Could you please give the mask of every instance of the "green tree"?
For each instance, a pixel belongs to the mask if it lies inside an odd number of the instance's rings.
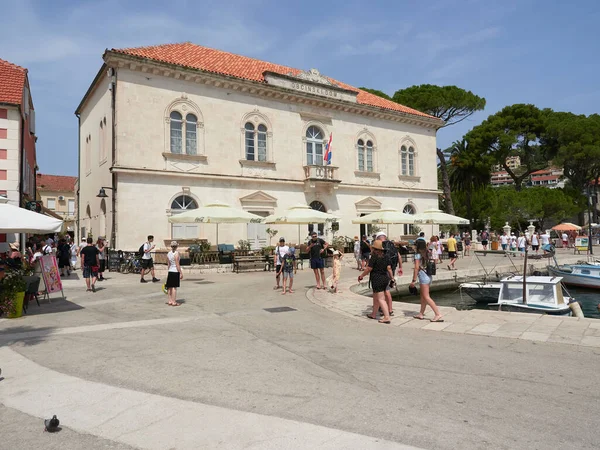
[[[392,100],[392,98],[388,95],[386,94],[382,91],[375,89],[368,88],[364,87],[360,87],[358,88],[362,90],[383,98],[388,100]]]
[[[519,200],[523,207],[528,220],[533,220],[537,221],[539,228],[544,229],[550,222],[555,223],[568,218],[581,211],[581,205],[574,204],[574,199],[562,189],[552,189],[544,187],[533,187],[524,190],[520,193]]]
[[[548,120],[552,113],[551,110],[541,110],[531,104],[515,104],[504,108],[499,112],[490,116],[481,124],[473,128],[466,137],[469,142],[483,153],[489,154],[498,165],[499,163],[513,180],[516,190],[520,191],[524,182],[533,172],[546,168],[557,150],[554,145],[548,145],[545,135]],[[507,163],[507,157],[518,156],[521,164],[517,169],[511,169]]]
[[[472,93],[456,86],[439,86],[426,84],[411,87],[397,91],[391,99],[396,102],[441,119],[445,122],[444,127],[453,125],[466,119],[476,112],[485,109],[486,100]],[[446,155],[442,149],[436,148],[437,154],[440,164],[440,170],[444,195],[445,211],[451,214],[455,213],[452,199],[452,195],[446,160]]]
[[[456,141],[449,149],[445,150],[445,154],[450,154],[450,164],[449,177],[450,183],[453,193],[457,191],[463,191],[465,194],[466,217],[471,221],[473,217],[472,202],[472,196],[474,192],[483,188],[489,184],[491,175],[490,170],[491,164],[487,155],[482,155],[469,146],[468,141],[464,139],[460,141]]]

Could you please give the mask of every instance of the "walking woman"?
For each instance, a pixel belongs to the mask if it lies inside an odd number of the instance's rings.
[[[422,321],[428,304],[434,312],[434,317],[430,322],[444,322],[441,314],[436,304],[430,296],[430,286],[433,279],[427,274],[426,269],[428,261],[427,252],[425,249],[417,249],[415,253],[414,270],[412,281],[410,285],[411,290],[415,288],[415,283],[418,279],[420,286],[420,313],[413,317]]]
[[[357,277],[360,283],[366,275],[370,273],[370,279],[373,292],[373,307],[372,314],[366,317],[376,320],[379,307],[383,312],[383,316],[378,323],[390,324],[390,316],[388,306],[385,297],[385,293],[386,289],[389,285],[390,281],[394,279],[390,261],[384,253],[382,241],[376,240],[371,247],[371,256],[366,269]]]
[[[101,236],[97,241],[96,247],[98,248],[99,252],[99,260],[98,281],[104,281],[103,273],[106,268],[106,244],[104,239]]]
[[[182,304],[176,301],[177,292],[177,288],[180,287],[180,282],[183,278],[183,274],[180,265],[180,256],[177,250],[179,244],[175,241],[171,241],[171,251],[167,254],[168,264],[168,275],[166,285],[168,296],[168,305],[173,306],[179,306]]]

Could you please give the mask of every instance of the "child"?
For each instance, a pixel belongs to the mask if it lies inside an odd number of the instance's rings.
[[[340,279],[341,275],[341,269],[342,265],[341,261],[342,255],[337,249],[333,253],[333,270],[329,285],[332,292],[338,293],[338,283]]]
[[[287,292],[294,293],[293,288],[292,290],[294,274],[295,274],[297,270],[296,264],[295,248],[291,246],[283,257],[281,267],[278,275],[281,275],[283,272],[283,279],[282,286],[283,290],[282,295],[286,295],[286,286],[289,278],[289,287],[287,287]]]

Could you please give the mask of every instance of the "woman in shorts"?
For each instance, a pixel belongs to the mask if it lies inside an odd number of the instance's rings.
[[[419,314],[418,314],[413,317],[419,320],[424,320],[424,316],[427,305],[430,306],[434,313],[434,317],[430,322],[444,322],[439,309],[430,295],[430,286],[433,279],[427,274],[426,269],[428,261],[427,251],[423,249],[417,249],[415,252],[414,263],[415,261],[414,272],[411,284],[410,285],[410,289],[415,289],[415,283],[418,279],[420,286],[420,303],[421,305]]]
[[[165,285],[168,295],[168,300],[167,304],[171,306],[179,306],[182,304],[176,301],[177,290],[180,286],[180,282],[183,278],[183,274],[180,265],[180,256],[177,250],[179,244],[175,241],[171,241],[171,251],[167,254],[168,266],[168,276]]]
[[[369,275],[373,292],[373,309],[371,314],[366,316],[371,319],[377,319],[378,310],[381,309],[383,313],[383,317],[379,321],[379,323],[389,324],[391,321],[388,307],[385,295],[386,290],[391,282],[394,278],[389,259],[385,257],[382,241],[376,240],[371,247],[372,254],[368,262],[368,267],[359,275],[358,279],[359,283],[363,280],[364,276]]]

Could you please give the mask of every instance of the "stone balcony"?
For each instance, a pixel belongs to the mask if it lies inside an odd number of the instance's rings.
[[[307,165],[303,166],[305,183],[305,190],[320,188],[331,189],[337,189],[338,184],[342,181],[338,177],[338,167],[327,165]]]

